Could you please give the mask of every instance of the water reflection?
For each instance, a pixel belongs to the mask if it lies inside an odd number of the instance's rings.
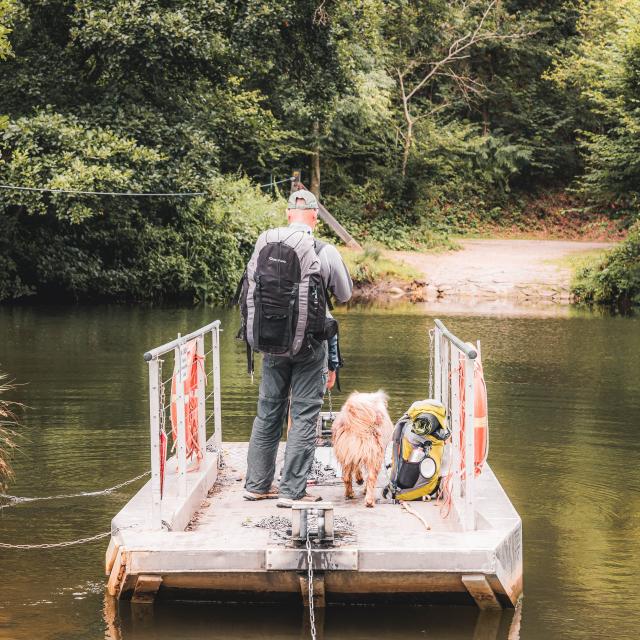
[[[179,604],[143,605],[118,602],[109,596],[104,597],[105,640],[177,640],[187,638],[191,640],[257,640],[308,640],[310,636],[308,612],[301,607],[275,607],[205,604]],[[410,607],[334,606],[324,610],[315,610],[317,640],[397,640],[401,638],[446,638],[450,640],[520,640],[521,606],[514,610],[492,611],[479,611],[472,607],[419,606]]]

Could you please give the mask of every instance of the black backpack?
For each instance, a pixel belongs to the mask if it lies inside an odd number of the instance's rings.
[[[337,333],[337,322],[326,315],[329,298],[321,273],[319,254],[325,244],[304,231],[283,227],[264,231],[258,239],[253,253],[238,287],[236,298],[241,310],[241,328],[238,337],[246,340],[249,372],[253,372],[252,352],[257,351],[283,357],[294,356],[310,343],[310,338],[320,341],[330,338]]]

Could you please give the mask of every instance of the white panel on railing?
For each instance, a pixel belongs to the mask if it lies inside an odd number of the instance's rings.
[[[442,402],[443,389],[441,372],[442,356],[441,349],[442,351],[442,344],[441,335],[439,329],[435,327],[434,332],[434,370],[433,374],[435,383],[434,385],[435,395],[435,399]]]
[[[151,524],[152,528],[161,528],[161,496],[160,489],[161,485],[160,472],[160,412],[162,409],[160,406],[160,386],[162,382],[159,378],[159,368],[157,358],[153,358],[149,363],[150,420],[151,464],[151,493],[152,497],[151,512]]]
[[[206,429],[206,406],[205,408],[206,398],[205,390],[206,382],[206,371],[205,340],[203,335],[196,338],[196,352],[198,357],[197,370],[197,399],[198,405],[197,409],[198,429],[198,448],[202,455],[202,464],[206,463],[206,444],[207,440]]]
[[[188,373],[187,360],[187,350],[186,343],[182,342],[175,350],[175,357],[178,364],[178,380],[176,386],[176,395],[175,400],[176,404],[177,424],[177,450],[178,472],[178,493],[180,497],[185,497],[187,493],[187,468],[186,445],[186,420],[184,388]]]
[[[465,387],[465,401],[464,405],[465,427],[465,450],[463,453],[465,461],[465,482],[464,486],[465,518],[465,528],[471,530],[475,528],[474,487],[475,474],[474,453],[475,440],[474,399],[474,360],[461,354],[460,355],[464,360],[465,377],[464,381]]]
[[[451,387],[450,391],[452,400],[451,405],[450,417],[452,428],[452,438],[453,448],[452,455],[453,463],[452,467],[453,471],[452,484],[451,482],[453,496],[452,500],[455,512],[459,519],[463,519],[464,515],[461,511],[461,506],[458,499],[461,494],[461,473],[462,455],[460,449],[461,419],[461,401],[459,393],[459,385],[460,379],[458,362],[459,364],[460,352],[456,347],[450,346],[451,354],[451,372],[450,383]]]
[[[222,442],[221,404],[220,377],[220,327],[218,323],[212,331],[213,347],[212,355],[213,359],[213,374],[214,396],[214,443],[219,447]]]

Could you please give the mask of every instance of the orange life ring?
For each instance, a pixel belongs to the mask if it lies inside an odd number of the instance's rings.
[[[198,438],[199,427],[198,418],[198,366],[205,358],[197,354],[197,341],[193,339],[184,346],[186,354],[186,361],[185,365],[187,374],[183,384],[184,394],[184,409],[186,433],[186,455],[188,460],[196,455],[196,466],[193,470],[197,469],[203,457]],[[177,444],[178,422],[178,399],[177,392],[180,374],[180,348],[175,348],[175,364],[172,379],[170,412],[173,443],[171,451],[175,451]]]
[[[488,454],[488,407],[486,386],[480,353],[479,352],[474,362],[474,474],[479,476]],[[464,401],[464,391],[465,387],[464,378],[464,367],[462,359],[459,366],[460,383],[460,398]],[[463,411],[461,417],[460,450],[464,451],[465,424]],[[464,456],[460,463],[464,466]],[[475,345],[467,344],[475,349]]]
[[[476,475],[480,474],[483,466],[486,461],[488,453],[488,406],[486,386],[480,354],[479,353],[474,364],[474,466]]]

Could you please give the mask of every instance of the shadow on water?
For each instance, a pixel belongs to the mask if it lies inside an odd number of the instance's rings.
[[[192,640],[244,640],[248,638],[271,640],[307,640],[310,636],[308,611],[300,607],[270,607],[208,604],[163,603],[162,607],[124,603],[118,604],[112,597],[104,596],[105,640],[164,640],[188,638]],[[315,611],[317,639],[354,640],[396,640],[400,638],[438,638],[445,637],[449,640],[520,640],[521,609],[497,611],[479,611],[474,607],[416,606],[408,607],[335,606]]]

